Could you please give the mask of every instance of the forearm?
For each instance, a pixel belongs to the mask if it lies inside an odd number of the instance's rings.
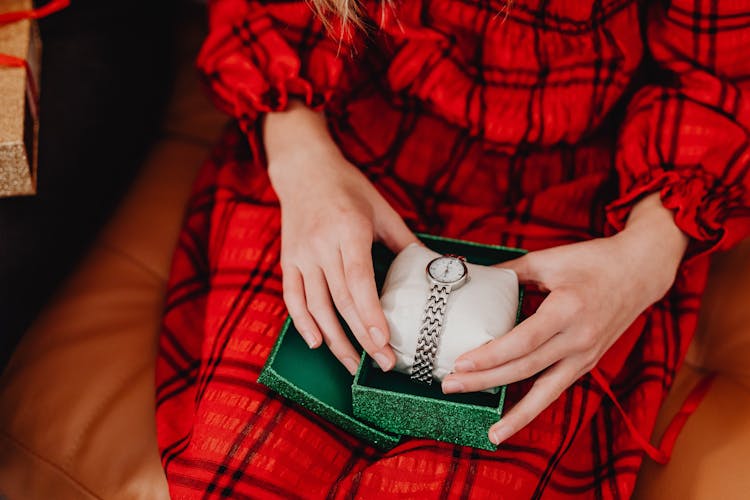
[[[279,165],[286,164],[286,160],[295,160],[302,156],[308,156],[320,153],[339,152],[329,133],[323,113],[311,110],[300,101],[291,100],[286,111],[269,113],[265,116],[263,126],[263,138],[269,169],[269,174],[273,177]]]

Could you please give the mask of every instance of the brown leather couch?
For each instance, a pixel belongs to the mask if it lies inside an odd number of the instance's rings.
[[[171,257],[193,178],[226,120],[213,109],[200,92],[190,63],[202,34],[194,25],[180,31],[184,39],[177,86],[166,122],[163,140],[155,147],[135,185],[86,258],[24,338],[0,380],[0,499],[159,499],[169,497],[155,441],[153,374],[160,315]],[[719,499],[750,498],[750,240],[729,254],[716,257],[698,336],[660,416],[654,441],[702,372],[710,370],[719,374],[705,401],[687,423],[676,444],[671,463],[662,467],[647,460],[637,483],[636,497],[650,499]]]

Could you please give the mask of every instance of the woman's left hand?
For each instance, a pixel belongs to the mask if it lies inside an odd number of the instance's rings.
[[[672,285],[687,245],[687,237],[676,227],[671,212],[663,208],[657,194],[643,199],[634,207],[625,230],[613,236],[537,251],[499,266],[515,270],[522,283],[534,284],[549,293],[536,312],[505,335],[459,357],[456,362],[455,372],[444,379],[442,388],[445,393],[478,391],[523,380],[541,372],[526,396],[489,430],[489,439],[497,445],[529,423],[580,377],[592,369],[601,357],[644,310],[663,296]]]

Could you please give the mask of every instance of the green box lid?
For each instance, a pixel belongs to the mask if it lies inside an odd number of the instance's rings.
[[[382,448],[391,448],[401,440],[398,435],[384,431],[368,423],[355,418],[353,411],[351,387],[353,377],[330,352],[325,346],[317,349],[310,349],[294,327],[291,318],[287,318],[275,346],[260,375],[258,381],[282,395],[351,433]]]

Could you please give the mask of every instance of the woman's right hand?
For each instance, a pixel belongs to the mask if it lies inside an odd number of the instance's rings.
[[[323,117],[306,108],[297,106],[280,115],[275,114],[267,116],[264,132],[270,178],[281,204],[281,259],[284,301],[297,329],[311,348],[316,348],[324,341],[332,352],[352,374],[356,372],[360,356],[349,341],[337,318],[334,305],[349,326],[361,346],[373,357],[383,370],[390,370],[395,363],[395,356],[389,344],[389,331],[380,303],[375,283],[371,247],[374,240],[381,241],[396,253],[417,239],[401,218],[360,171],[345,159],[328,134]]]

